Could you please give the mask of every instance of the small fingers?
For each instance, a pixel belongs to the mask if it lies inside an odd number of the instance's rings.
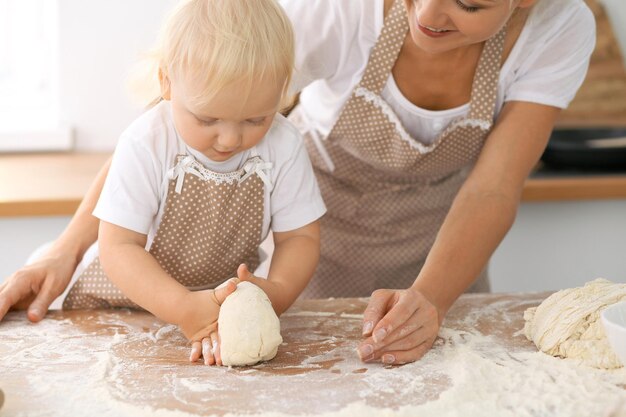
[[[248,269],[246,264],[240,264],[240,265],[237,270],[237,276],[241,281],[245,281],[250,280],[253,276],[253,274]]]
[[[214,332],[210,334],[211,340],[211,345],[214,357],[215,357],[215,364],[220,366],[224,365],[222,363],[221,356],[219,340],[219,336],[217,332]]]
[[[210,338],[203,338],[202,341],[202,353],[204,360],[204,364],[207,365],[213,365],[216,363]]]
[[[202,352],[202,348],[201,343],[202,342],[196,341],[192,343],[191,351],[189,360],[191,361],[189,362],[196,362],[200,357]]]
[[[230,294],[236,290],[237,285],[239,282],[239,278],[231,278],[220,285],[216,288],[213,293],[216,303],[221,306],[221,305]]]

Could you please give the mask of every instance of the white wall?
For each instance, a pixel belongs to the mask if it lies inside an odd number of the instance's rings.
[[[514,225],[493,256],[489,271],[492,282],[492,288],[495,292],[553,290],[581,285],[590,280],[601,277],[617,282],[626,283],[626,200],[606,201],[527,203],[521,205]]]
[[[60,108],[62,122],[75,127],[77,149],[83,150],[113,150],[120,133],[142,110],[131,102],[125,89],[128,72],[140,53],[145,52],[154,44],[164,13],[175,4],[176,0],[109,0],[105,1],[59,0],[60,34],[59,40],[60,58],[60,85],[61,97]]]
[[[626,64],[626,0],[599,0],[604,6],[607,12],[612,25],[613,30],[622,48],[622,55]]]

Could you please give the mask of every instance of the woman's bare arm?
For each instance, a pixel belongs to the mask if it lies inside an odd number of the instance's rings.
[[[99,220],[91,214],[96,205],[103,187],[111,162],[110,157],[99,172],[69,224],[59,237],[39,260],[20,269],[10,276],[0,287],[0,321],[10,309],[28,309],[28,318],[34,322],[41,320],[45,315],[50,305],[65,289],[69,283],[76,267],[86,251],[97,239],[98,234]]]

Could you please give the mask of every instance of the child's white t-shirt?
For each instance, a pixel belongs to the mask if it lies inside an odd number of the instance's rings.
[[[296,70],[292,87],[293,92],[301,91],[300,102],[302,112],[311,129],[316,129],[323,137],[329,133],[356,84],[361,80],[371,51],[383,27],[384,0],[279,0],[294,24],[296,43]],[[595,20],[590,10],[582,0],[537,0],[516,43],[500,72],[495,118],[507,101],[527,101],[566,109],[584,79],[590,57],[595,45]],[[467,115],[470,103],[456,108],[440,111],[432,111],[417,107],[404,97],[390,76],[381,94],[397,115],[408,132],[415,138],[426,144],[432,143],[443,129],[454,119]]]
[[[180,145],[171,112],[171,104],[167,101],[163,101],[137,119],[125,130],[119,139],[103,189],[93,214],[102,220],[148,236],[147,249],[151,245],[163,215],[168,191],[168,171],[174,166]],[[266,237],[270,230],[277,232],[291,231],[304,226],[320,218],[326,211],[302,137],[298,130],[281,115],[277,114],[269,131],[255,149],[262,160],[273,164],[269,174],[271,187],[265,186],[263,228],[262,237]],[[195,157],[205,168],[217,172],[231,172],[241,168],[251,154],[251,150],[244,151],[223,162],[215,162],[183,143],[187,152]],[[74,276],[79,275],[98,254],[96,242],[86,253]]]

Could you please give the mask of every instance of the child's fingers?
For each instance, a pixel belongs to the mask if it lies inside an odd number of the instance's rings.
[[[215,360],[212,347],[210,338],[203,338],[202,341],[202,353],[204,360],[204,364],[207,365],[213,365],[215,364]]]
[[[246,264],[242,264],[238,267],[237,274],[238,278],[242,281],[248,281],[252,278],[254,277],[252,273],[248,269]]]
[[[227,296],[234,292],[239,281],[237,278],[232,278],[227,281],[223,283],[215,289],[213,293],[217,304],[221,306]]]
[[[221,366],[222,364],[220,352],[219,340],[219,336],[217,332],[210,333],[211,345],[215,361],[214,363]]]
[[[196,362],[200,357],[202,348],[200,342],[197,341],[192,343],[191,353],[189,358],[190,362]]]

